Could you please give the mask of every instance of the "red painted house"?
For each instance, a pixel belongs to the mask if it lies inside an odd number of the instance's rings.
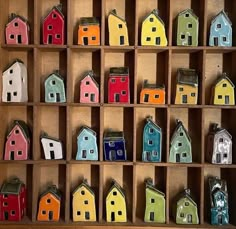
[[[43,26],[42,30],[43,34],[43,44],[48,44],[63,45],[64,43],[64,33],[65,33],[64,29],[65,25],[65,21],[64,16],[62,12],[62,5],[57,5],[59,6],[54,6],[47,16],[44,18],[43,22]]]
[[[27,20],[20,16],[15,14],[11,14],[10,19],[8,24],[6,25],[5,30],[6,43],[9,44],[22,44],[26,45],[29,44],[29,25],[27,21]]]
[[[119,68],[110,68],[110,73],[108,83],[108,103],[128,103],[130,102],[130,98],[129,79],[129,69],[126,67],[121,67]]]
[[[29,129],[27,125],[24,121],[23,121],[18,120],[14,121],[12,126],[9,131],[7,135],[7,139],[5,145],[5,149],[4,160],[27,160],[28,158],[30,146],[30,142]]]
[[[8,220],[11,221],[20,221],[23,217],[25,213],[26,205],[26,188],[24,184],[18,178],[14,178],[9,181],[5,182],[2,186],[0,193],[0,221]]]

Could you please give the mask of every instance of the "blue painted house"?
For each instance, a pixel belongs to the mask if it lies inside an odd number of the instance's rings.
[[[85,126],[83,127],[82,127],[77,137],[77,151],[76,160],[98,160],[98,154],[97,141],[96,132],[89,128]]]
[[[227,14],[226,14],[223,9],[219,14],[215,16],[211,22],[210,31],[209,42],[209,46],[232,46],[232,23]]]
[[[112,132],[114,131],[109,131],[104,134],[103,144],[104,142],[104,156],[106,161],[123,161],[127,160],[127,156],[125,144],[124,133],[120,131]]]
[[[45,81],[45,102],[51,103],[56,102],[62,103],[66,102],[65,88],[64,81],[64,80],[59,73],[55,72],[55,73],[50,74]]]
[[[148,117],[146,121],[147,121],[143,131],[143,147],[142,160],[148,162],[148,161],[155,162],[161,162],[161,158],[162,142],[162,131],[160,127],[154,122],[153,121],[151,117]]]

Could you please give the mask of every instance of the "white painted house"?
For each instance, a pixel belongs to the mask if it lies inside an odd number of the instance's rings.
[[[3,73],[2,80],[3,87],[2,94],[2,101],[5,102],[27,102],[28,100],[27,77],[27,69],[23,62],[19,60],[15,60]]]

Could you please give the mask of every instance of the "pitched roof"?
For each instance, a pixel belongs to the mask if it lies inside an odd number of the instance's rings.
[[[146,125],[150,123],[154,126],[160,131],[161,131],[161,129],[153,120],[151,116],[149,116],[148,118],[147,116],[146,123],[147,121]]]
[[[116,140],[120,139],[124,140],[124,133],[121,131],[108,131],[104,133],[104,140]]]
[[[99,25],[99,20],[95,17],[81,17],[79,23],[79,25]]]
[[[14,120],[10,127],[8,129],[7,134],[7,138],[8,138],[12,130],[14,129],[16,125],[20,127],[19,128],[23,131],[22,132],[25,137],[25,138],[30,139],[30,130],[28,126],[24,121],[20,120]]]
[[[59,200],[61,199],[61,193],[59,189],[58,189],[56,185],[50,185],[52,186],[48,186],[48,188],[40,195],[40,199],[44,196],[48,194],[49,193],[53,195]]]
[[[90,77],[97,87],[99,87],[99,86],[94,77],[95,75],[92,69],[91,71],[87,71],[83,76],[81,80],[81,83],[88,75]]]
[[[44,18],[44,20],[50,15],[53,10],[56,10],[64,19],[64,16],[62,12],[62,4],[58,4],[60,5],[54,6],[53,7]]]
[[[197,87],[198,85],[198,76],[195,69],[191,69],[179,68],[177,71],[177,82],[178,84],[191,85],[189,86]]]
[[[97,135],[95,131],[88,127],[87,126],[83,126],[80,130],[77,137],[78,138],[81,133],[85,130],[92,134],[92,135],[96,136]]]
[[[110,68],[110,73],[109,75],[114,77],[115,76],[119,76],[123,75],[125,76],[129,74],[129,68],[127,67],[114,67]]]
[[[95,195],[94,192],[89,185],[88,186],[87,180],[84,180],[80,185],[76,187],[72,194],[73,195],[83,186],[93,195]]]
[[[151,15],[153,14],[164,26],[165,24],[163,20],[162,20],[158,14],[158,10],[157,9],[153,9],[153,11],[148,14],[143,20],[144,21]]]
[[[197,206],[197,205],[193,199],[192,198],[190,193],[190,189],[185,189],[184,191],[180,193],[178,198],[177,203],[181,200],[181,199],[186,198],[195,206]]]
[[[146,78],[143,82],[142,88],[144,89],[148,88],[149,89],[165,89],[165,85],[159,85],[159,86],[155,84],[149,84],[147,79]]]
[[[21,182],[18,178],[14,178],[8,181],[5,181],[2,186],[1,189],[0,193],[3,194],[15,194],[15,195],[19,194],[22,186],[24,185],[22,181]]]
[[[211,24],[215,23],[216,19],[220,16],[222,15],[222,17],[223,15],[232,27],[232,23],[226,12],[223,10],[221,11],[212,19]]]
[[[55,76],[64,82],[64,78],[59,74],[59,71],[56,71],[52,73],[47,77],[46,77],[45,81],[47,81],[50,77]]]
[[[117,188],[117,189],[125,199],[125,192],[123,188],[113,179],[111,181],[111,186],[108,192],[108,195],[106,196],[108,196],[110,192],[111,192],[113,188]]]
[[[24,22],[24,24],[25,22],[28,27],[29,25],[29,24],[27,20],[28,19],[26,19],[22,16],[18,15],[14,13],[11,13],[9,17],[9,21],[6,25],[6,28],[14,19],[18,18]]]
[[[192,9],[186,9],[184,10],[178,14],[178,16],[188,13],[192,15],[197,21],[198,19],[198,18],[196,14],[194,13]]]
[[[49,135],[45,132],[44,132],[40,135],[40,139],[46,139],[54,141],[61,143],[62,143],[61,140],[50,136],[47,136]]]
[[[110,11],[108,17],[111,15],[113,15],[118,18],[125,23],[126,23],[126,20],[117,15],[116,9],[114,9]]]
[[[225,132],[232,140],[232,137],[230,133],[225,129],[221,127],[218,126],[218,124],[214,123],[212,124],[211,125],[210,134],[215,134],[213,135],[218,134]]]
[[[149,179],[146,179],[145,184],[146,182],[146,190],[147,188],[153,190],[155,192],[156,192],[164,197],[165,197],[165,194],[164,193],[160,191],[156,188],[155,187],[153,184],[153,180],[151,178],[147,178]]]
[[[8,64],[6,68],[3,70],[3,74],[10,68],[15,64],[17,63],[21,64],[25,64],[24,63],[23,61],[19,59],[15,59],[12,63]]]
[[[176,122],[177,124],[171,139],[171,144],[173,140],[174,139],[179,128],[182,127],[182,128],[186,135],[190,143],[191,141],[191,139],[188,133],[183,124],[180,120],[177,119]]]
[[[226,73],[224,73],[216,80],[215,85],[216,88],[216,85],[222,81],[222,80],[226,80],[230,83],[233,88],[235,87],[235,86],[232,81],[228,78]]]

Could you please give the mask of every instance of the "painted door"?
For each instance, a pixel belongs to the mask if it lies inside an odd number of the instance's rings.
[[[151,161],[151,152],[147,152],[147,156],[146,154],[147,158],[147,161]]]
[[[225,96],[225,104],[229,104],[229,96],[227,96],[229,95]]]
[[[52,35],[48,35],[48,44],[52,44]]]
[[[21,44],[22,42],[22,37],[23,36],[19,35],[17,37],[18,44]]]
[[[156,37],[156,45],[160,45],[160,37]]]
[[[222,154],[218,153],[216,155],[216,161],[217,163],[221,163],[221,155]]]
[[[93,93],[91,94],[90,95],[90,101],[93,102],[95,101],[95,94]]]
[[[10,154],[10,160],[14,160],[14,151],[11,151]]]
[[[87,151],[86,150],[82,150],[82,158],[86,158],[87,156]]]
[[[53,211],[49,211],[49,220],[53,220]]]
[[[224,223],[222,222],[223,220],[222,219],[222,215],[218,215],[218,223],[220,224]]]
[[[5,210],[4,215],[5,220],[8,220],[8,212],[6,211]]]
[[[149,94],[145,94],[144,97],[144,102],[148,102],[149,100]]]
[[[111,221],[115,221],[115,212],[111,212]]]
[[[119,94],[115,94],[115,102],[119,102],[120,100],[120,95]]]
[[[120,36],[120,45],[124,45],[124,36]]]
[[[60,102],[60,93],[56,93],[56,101],[59,102]]]
[[[50,151],[51,159],[55,159],[55,153],[52,149],[52,151]]]
[[[88,220],[90,219],[90,213],[89,212],[85,212],[85,219]]]
[[[187,95],[182,95],[182,101],[183,103],[187,103]]]
[[[115,150],[111,150],[110,153],[110,160],[115,161],[116,159],[116,151]]]
[[[84,45],[88,45],[88,37],[83,37],[83,41]]]
[[[11,93],[9,91],[7,94],[7,101],[11,101]]]
[[[192,45],[192,36],[188,36],[188,45]]]
[[[193,215],[189,214],[188,213],[187,218],[188,223],[192,223],[192,216]]]
[[[180,154],[178,152],[176,155],[176,162],[180,162]]]
[[[218,46],[218,37],[214,37],[214,46]]]
[[[154,212],[150,212],[150,221],[154,221]]]

